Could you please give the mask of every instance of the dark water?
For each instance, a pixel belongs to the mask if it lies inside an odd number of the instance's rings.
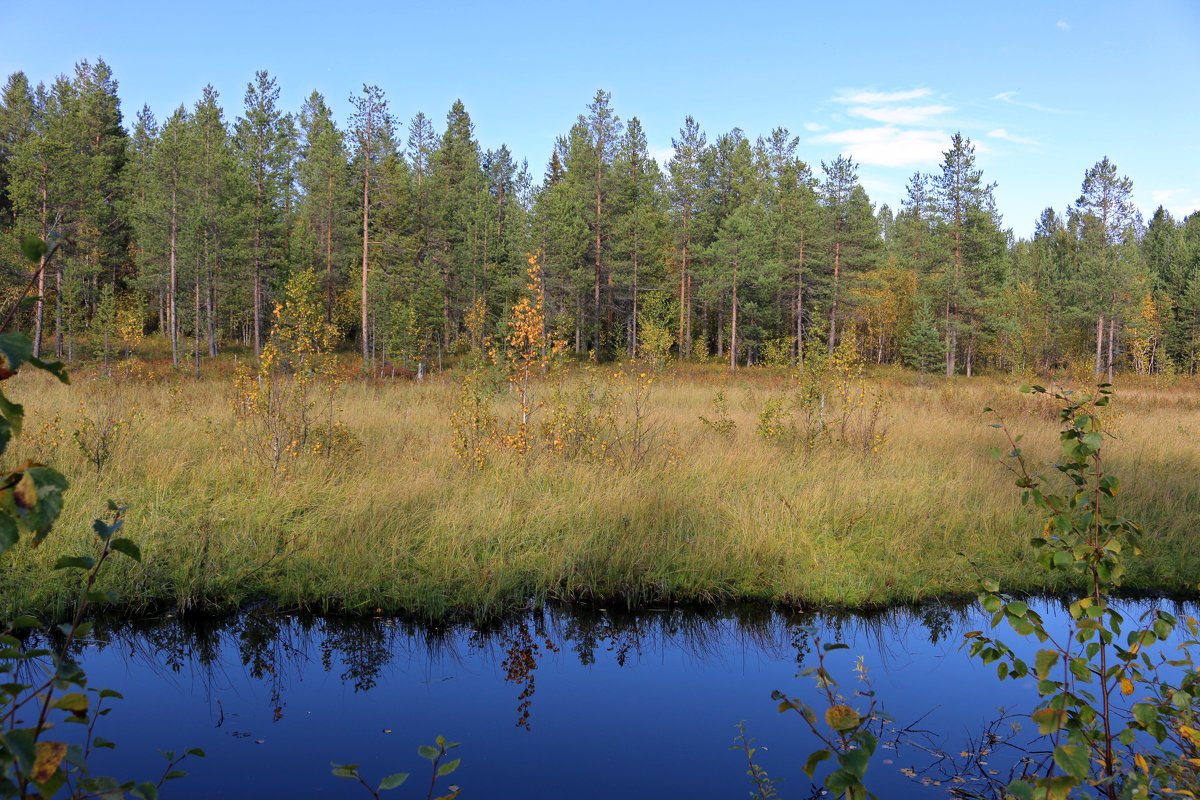
[[[416,748],[440,734],[460,743],[461,768],[441,785],[461,785],[467,798],[747,797],[746,755],[731,749],[739,720],[760,749],[756,757],[788,798],[813,796],[800,765],[817,744],[798,717],[778,714],[770,692],[777,689],[821,707],[811,679],[796,677],[801,668],[816,665],[817,640],[850,645],[826,656],[851,704],[865,709],[853,668],[860,657],[882,708],[893,718],[868,774],[868,784],[882,797],[940,797],[952,786],[985,793],[988,780],[1005,781],[1033,737],[1012,727],[1023,713],[1037,700],[1033,683],[997,682],[994,670],[968,658],[961,646],[963,632],[987,626],[976,608],[938,605],[866,616],[784,615],[757,607],[706,613],[665,609],[635,614],[560,609],[535,613],[494,628],[420,628],[390,619],[350,620],[250,613],[216,622],[167,620],[102,627],[84,659],[93,686],[115,688],[124,694],[98,733],[121,744],[96,762],[99,771],[122,778],[157,779],[163,764],[155,749],[203,747],[208,758],[187,761],[188,778],[167,785],[164,797],[368,797],[360,787],[330,775],[329,762],[358,762],[371,781],[396,771],[414,773],[390,798],[424,797],[429,773]],[[1064,611],[1041,603],[1043,613],[1065,627]]]

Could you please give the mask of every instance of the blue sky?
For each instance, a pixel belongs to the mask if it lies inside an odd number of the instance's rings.
[[[193,104],[207,82],[219,89],[230,120],[239,114],[246,82],[263,67],[279,78],[284,106],[295,111],[314,87],[345,117],[349,96],[366,82],[382,86],[399,121],[422,110],[439,124],[455,98],[464,100],[484,148],[507,144],[540,179],[555,137],[565,132],[599,87],[611,92],[618,115],[640,117],[655,154],[663,161],[686,114],[693,115],[710,137],[739,126],[752,138],[783,125],[801,138],[800,155],[816,168],[844,151],[860,162],[860,178],[875,202],[896,206],[913,171],[935,171],[955,130],[973,139],[986,180],[997,182],[996,196],[1006,225],[1027,236],[1045,205],[1062,210],[1078,196],[1084,171],[1107,154],[1133,181],[1136,201],[1148,218],[1160,202],[1177,216],[1200,208],[1200,2],[1128,2],[718,3],[702,2],[456,3],[200,2],[58,2],[52,17],[43,2],[0,0],[0,75],[23,69],[33,81],[49,81],[81,59],[105,58],[116,73],[127,121],[147,102],[161,119],[180,103]]]

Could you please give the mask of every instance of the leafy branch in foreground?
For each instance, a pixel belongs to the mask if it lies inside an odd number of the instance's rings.
[[[88,759],[96,749],[116,746],[95,733],[97,721],[112,710],[104,707],[104,700],[121,698],[116,691],[91,689],[85,672],[72,655],[73,645],[92,630],[85,618],[90,603],[111,601],[115,598],[94,588],[104,563],[116,552],[140,562],[141,552],[132,540],[117,536],[123,526],[124,508],[109,500],[109,517],[93,522],[100,550],[94,555],[62,556],[54,569],[78,570],[82,574],[80,594],[72,619],[56,628],[62,639],[58,647],[27,647],[23,637],[40,622],[27,614],[0,626],[0,798],[96,797],[123,798],[128,794],[142,800],[155,800],[163,783],[186,775],[177,765],[188,756],[204,756],[198,748],[180,755],[166,754],[168,765],[157,782],[123,782],[90,774]],[[23,534],[30,537],[34,547],[44,540],[61,514],[67,479],[49,466],[27,461],[16,469],[0,474],[0,556],[18,544]],[[33,356],[33,343],[22,334],[0,332],[0,381],[11,379],[25,366],[48,372],[66,384],[68,380],[62,364],[44,362]],[[0,394],[0,456],[21,432],[25,408]],[[59,723],[84,725],[85,733],[82,744],[47,738]],[[39,240],[26,240],[23,250],[43,270],[54,251]],[[13,319],[11,313],[0,327],[0,331]]]
[[[452,774],[460,766],[461,759],[444,760],[450,750],[458,747],[460,743],[448,741],[440,735],[436,737],[434,745],[422,745],[417,749],[420,756],[431,762],[431,776],[425,800],[454,800],[461,794],[461,788],[451,785],[447,794],[434,797],[434,792],[438,779]],[[385,777],[374,787],[361,776],[358,763],[342,764],[332,763],[332,774],[337,777],[356,781],[376,800],[380,800],[382,793],[399,787],[410,777],[410,773],[394,773]]]
[[[779,712],[795,711],[824,746],[810,754],[804,766],[804,773],[813,780],[821,763],[835,757],[838,767],[824,777],[824,786],[836,796],[851,800],[864,800],[876,797],[867,790],[864,779],[871,758],[878,746],[878,738],[869,728],[877,719],[875,693],[869,687],[865,667],[860,657],[857,661],[854,670],[858,678],[868,688],[855,691],[855,696],[869,700],[867,711],[861,713],[836,691],[837,682],[824,663],[827,652],[848,648],[844,643],[821,644],[815,631],[810,631],[817,645],[818,665],[801,671],[800,677],[812,677],[827,706],[823,716],[824,726],[819,723],[816,711],[808,705],[777,690],[772,693],[772,699],[777,701]]]
[[[1063,488],[1054,492],[1043,477],[1033,475],[1018,440],[999,417],[993,426],[1003,431],[1010,447],[1005,464],[1016,477],[1023,504],[1043,517],[1043,530],[1031,543],[1047,571],[1067,573],[1084,591],[1070,603],[1067,634],[1056,636],[1026,601],[1004,597],[996,581],[981,580],[980,603],[991,615],[992,630],[1005,621],[1018,635],[1035,638],[1040,646],[1031,664],[1000,640],[979,630],[965,634],[971,655],[988,664],[995,663],[999,680],[1035,677],[1040,702],[1030,716],[1040,734],[1050,738],[1053,758],[1042,774],[1026,775],[1010,784],[1007,791],[1018,800],[1065,798],[1077,787],[1088,786],[1109,800],[1169,795],[1194,796],[1200,785],[1197,776],[1197,677],[1191,650],[1196,646],[1196,620],[1185,621],[1190,639],[1179,646],[1181,658],[1152,660],[1147,648],[1170,637],[1180,622],[1170,613],[1152,607],[1122,639],[1125,618],[1110,603],[1126,572],[1128,557],[1140,554],[1141,528],[1113,509],[1121,484],[1104,466],[1102,413],[1112,399],[1110,384],[1101,384],[1094,395],[1078,396],[1034,386],[1023,391],[1046,395],[1060,402],[1060,456],[1054,466]],[[1161,666],[1184,670],[1178,686],[1158,673]],[[1149,736],[1158,749],[1148,755],[1139,750]],[[1148,695],[1122,704],[1117,698],[1133,696],[1140,686]]]

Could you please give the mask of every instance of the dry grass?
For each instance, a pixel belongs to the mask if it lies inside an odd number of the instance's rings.
[[[452,375],[424,381],[350,382],[339,391],[341,418],[361,445],[356,451],[300,461],[280,479],[253,456],[233,418],[229,378],[141,377],[108,380],[78,369],[69,388],[35,376],[12,388],[29,410],[25,439],[13,458],[35,457],[60,467],[72,481],[67,509],[54,536],[36,552],[20,547],[0,576],[5,606],[61,607],[71,593],[66,577],[47,572],[57,555],[89,547],[89,523],[110,496],[130,506],[126,531],[143,546],[144,567],[121,563],[106,576],[132,610],[165,603],[187,608],[228,608],[262,596],[288,605],[366,612],[379,608],[435,616],[457,613],[492,615],[534,601],[561,598],[650,602],[754,599],[798,604],[877,605],[973,591],[974,576],[965,556],[1010,588],[1051,591],[1026,542],[1037,526],[1021,509],[1010,477],[988,453],[1001,440],[979,412],[987,404],[999,409],[1038,460],[1053,457],[1057,429],[1052,406],[1017,391],[1017,381],[997,378],[943,381],[886,371],[870,379],[886,398],[887,439],[876,454],[833,445],[791,452],[756,436],[757,415],[766,399],[789,386],[784,372],[693,367],[663,376],[651,398],[654,446],[644,463],[575,461],[540,450],[525,457],[498,451],[480,472],[453,459],[448,419],[458,391]],[[1189,591],[1200,574],[1200,389],[1195,382],[1163,386],[1118,382],[1113,428],[1119,437],[1107,446],[1109,469],[1123,478],[1122,509],[1148,529],[1147,551],[1128,582],[1135,589]],[[132,418],[110,463],[97,475],[70,437],[82,414]],[[718,390],[724,390],[737,431],[726,439],[700,423]],[[502,419],[508,399],[496,401]]]

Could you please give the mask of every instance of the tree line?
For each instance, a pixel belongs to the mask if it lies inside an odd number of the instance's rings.
[[[640,120],[617,116],[608,93],[600,90],[554,147],[540,179],[505,146],[485,151],[462,102],[453,103],[442,129],[421,112],[399,125],[382,90],[368,85],[352,97],[353,114],[340,126],[322,95],[313,91],[296,114],[280,107],[278,82],[265,71],[255,74],[232,121],[212,86],[161,121],[144,106],[126,129],[113,72],[102,60],[35,87],[21,71],[7,77],[0,99],[0,290],[13,303],[32,282],[34,291],[17,318],[32,333],[36,351],[77,359],[114,340],[154,333],[169,343],[174,365],[200,364],[231,345],[262,352],[278,298],[290,276],[312,270],[326,322],[336,326],[345,347],[359,349],[365,370],[437,368],[485,334],[504,336],[508,310],[526,290],[527,254],[538,254],[547,336],[597,361],[638,355],[644,329],[669,332],[675,354],[684,359],[720,359],[731,365],[795,363],[852,335],[866,358],[928,371],[1040,370],[1086,360],[1098,376],[1116,371],[1195,373],[1200,365],[1200,213],[1176,221],[1160,206],[1147,225],[1131,201],[1132,184],[1106,156],[1085,172],[1079,197],[1062,211],[1046,208],[1031,239],[1017,239],[1005,228],[968,137],[953,135],[937,171],[913,174],[899,208],[873,205],[848,156],[811,166],[799,154],[799,139],[781,127],[752,140],[739,128],[710,138],[691,116],[683,122],[665,166],[652,159]],[[62,243],[54,263],[31,274],[20,255],[20,241],[30,234]]]

